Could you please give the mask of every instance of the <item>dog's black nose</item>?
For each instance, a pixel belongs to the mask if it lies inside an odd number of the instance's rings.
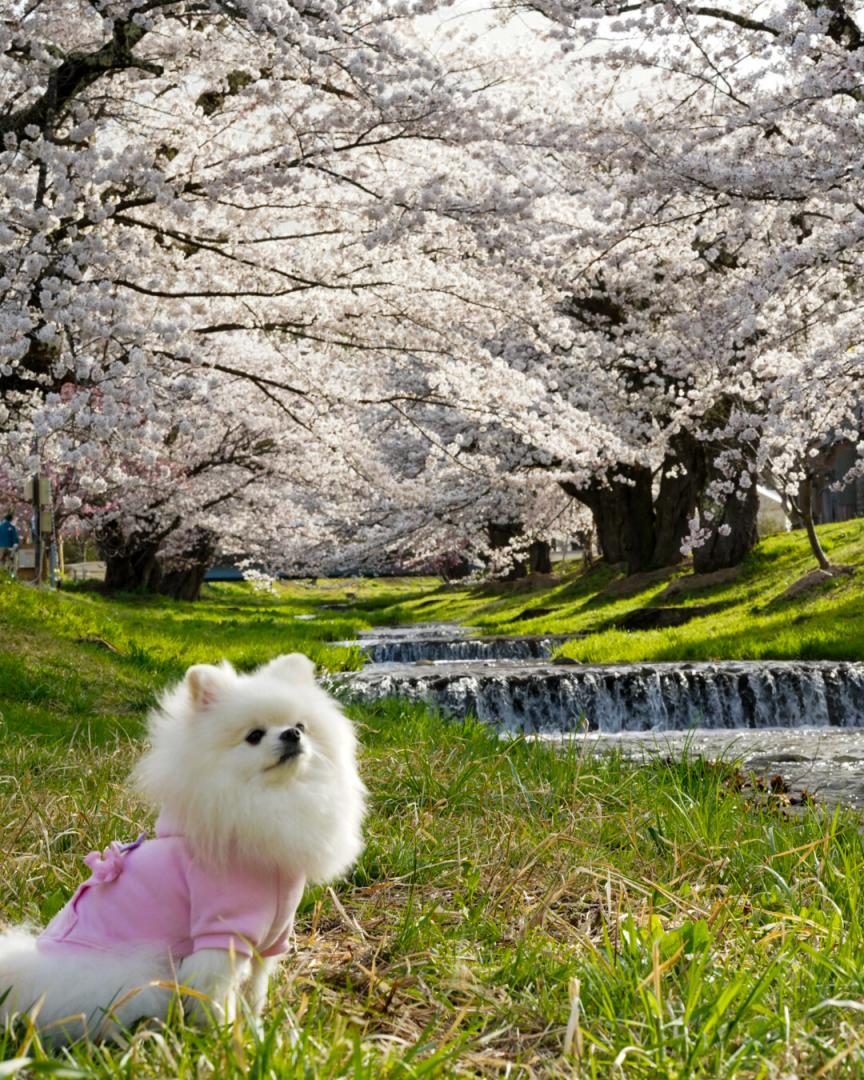
[[[288,745],[292,745],[297,744],[300,740],[300,730],[296,727],[292,727],[280,731],[279,740]]]

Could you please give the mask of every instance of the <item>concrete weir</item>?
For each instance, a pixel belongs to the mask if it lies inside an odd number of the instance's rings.
[[[523,661],[548,659],[555,648],[568,639],[564,636],[542,635],[525,635],[509,637],[479,636],[465,632],[454,636],[453,628],[443,624],[422,624],[416,628],[399,628],[361,632],[357,645],[372,664],[406,664],[422,662],[432,662],[510,660]]]
[[[533,733],[669,731],[703,728],[726,729],[820,727],[864,727],[864,664],[823,661],[753,661],[566,666],[518,660],[476,661],[459,660],[447,663],[373,664],[347,678],[351,694],[369,700],[392,694],[427,701],[449,713],[460,716],[471,714],[503,731]]]
[[[506,735],[521,734],[563,745],[575,743],[589,755],[614,750],[633,760],[688,754],[739,761],[743,769],[770,776],[780,773],[792,793],[816,793],[821,801],[864,807],[864,663],[787,661],[684,662],[598,665],[556,664],[548,659],[561,639],[552,637],[476,638],[469,628],[444,623],[368,630],[357,643],[371,661],[363,670],[339,678],[351,696],[370,699],[393,695],[425,700],[457,718],[471,713]]]

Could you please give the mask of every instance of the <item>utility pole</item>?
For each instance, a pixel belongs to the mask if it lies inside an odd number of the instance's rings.
[[[32,482],[31,538],[34,544],[34,582],[39,585],[42,575],[42,552],[40,510],[40,477],[38,473],[33,475]]]
[[[30,529],[33,558],[33,583],[39,585],[47,579],[54,585],[50,565],[46,576],[46,557],[50,557],[51,545],[54,528],[53,507],[50,477],[36,473],[24,485],[24,493],[31,506],[30,521]]]

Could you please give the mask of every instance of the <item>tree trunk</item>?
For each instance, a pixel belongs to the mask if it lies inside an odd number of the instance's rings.
[[[190,601],[199,599],[204,576],[212,561],[214,550],[214,535],[207,530],[196,528],[189,533],[186,549],[181,556],[173,558],[168,562],[159,559],[158,552],[165,536],[164,532],[158,534],[139,528],[125,535],[116,523],[111,523],[101,528],[96,538],[98,549],[106,564],[105,588],[109,591],[143,591]]]
[[[706,482],[705,444],[684,431],[670,440],[670,452],[664,460],[657,496],[655,500],[655,543],[651,566],[657,568],[675,565],[683,560],[681,545],[689,531],[689,521],[693,517]]]
[[[101,528],[95,538],[99,553],[106,563],[105,588],[110,591],[128,591],[152,589],[156,585],[161,574],[157,554],[162,538],[136,530],[125,537],[118,524],[111,522]]]
[[[524,532],[523,526],[520,522],[487,523],[487,534],[489,538],[489,543],[492,550],[499,550],[507,547]],[[516,580],[526,576],[526,568],[523,560],[512,558],[502,578],[507,581]]]
[[[548,541],[540,540],[533,540],[529,548],[529,569],[531,573],[548,574],[552,574],[551,548]]]
[[[759,499],[755,477],[752,484],[740,498],[737,494],[730,495],[723,504],[707,504],[704,499],[701,507],[703,518],[706,510],[714,510],[717,516],[710,522],[714,529],[707,542],[693,550],[694,573],[709,573],[739,565],[758,542],[758,521]],[[706,472],[706,481],[723,478],[719,472],[708,464]],[[728,535],[721,535],[721,527],[728,531]],[[711,445],[705,448],[710,456]]]
[[[739,565],[754,547],[758,539],[757,522],[759,501],[755,483],[741,500],[737,495],[730,496],[723,509],[722,515],[707,542],[693,550],[694,573],[709,573]],[[720,533],[720,526],[727,526],[730,530],[727,536]]]
[[[800,490],[800,511],[811,550],[821,569],[828,571],[832,569],[832,565],[822,547],[815,529],[812,502],[812,478],[808,475],[802,482]]]
[[[205,575],[212,562],[215,551],[215,535],[205,528],[195,528],[189,538],[189,542],[181,558],[172,560],[168,565],[163,567],[154,591],[176,600],[187,601],[199,600]]]
[[[594,528],[577,533],[576,538],[578,540],[582,550],[582,562],[583,570],[588,571],[593,565]]]
[[[564,491],[589,507],[594,518],[598,545],[603,558],[610,563],[626,562],[629,575],[649,569],[653,563],[656,542],[655,515],[652,497],[652,477],[649,469],[639,466],[624,466],[616,469],[616,479],[596,480],[581,488],[567,481],[561,484]]]

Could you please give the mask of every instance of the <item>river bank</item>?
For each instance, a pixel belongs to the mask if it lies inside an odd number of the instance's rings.
[[[803,530],[764,538],[740,567],[715,579],[695,579],[686,565],[628,578],[622,569],[598,564],[584,574],[574,567],[565,576],[488,584],[426,584],[411,595],[394,592],[391,604],[362,605],[373,623],[458,622],[473,626],[479,634],[567,636],[560,654],[583,663],[781,659],[796,660],[864,660],[864,518],[818,528],[819,536],[834,562],[859,568],[855,574],[831,579],[793,598],[783,595],[814,566]]]

